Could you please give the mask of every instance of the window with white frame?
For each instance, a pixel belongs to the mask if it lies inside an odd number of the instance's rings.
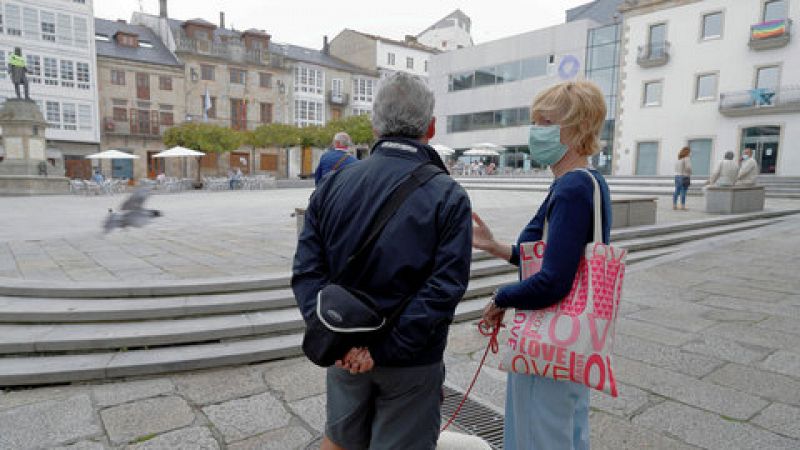
[[[40,13],[41,35],[43,41],[56,42],[56,17],[54,13],[47,11],[42,10]]]
[[[35,40],[39,40],[40,33],[39,16],[37,9],[29,7],[23,7],[22,13],[23,36],[28,39]]]
[[[71,88],[75,88],[74,79],[75,81],[74,66],[74,62],[70,60],[61,60],[60,69],[61,67],[61,83],[63,87]]]
[[[44,57],[44,72],[43,76],[44,80],[44,84],[50,86],[57,86],[59,74],[58,73],[58,61],[56,58]]]
[[[6,59],[5,51],[1,50],[0,51],[0,80],[3,80],[7,78],[7,74]]]
[[[21,10],[19,6],[14,4],[5,4],[5,14],[6,28],[7,34],[14,36],[22,36],[21,14]]]
[[[2,3],[0,3],[0,33],[3,33],[4,29],[4,25],[3,21],[4,15],[4,11]]]
[[[723,12],[713,12],[715,13],[710,13],[703,16],[702,31],[701,39],[712,39],[722,37],[723,17]]]
[[[324,125],[324,105],[322,102],[311,100],[296,99],[294,112],[295,118],[295,125],[302,127],[312,125]]]
[[[60,44],[67,45],[73,45],[73,38],[72,17],[67,14],[63,14],[59,13],[57,16],[57,23],[56,32],[57,40]]]
[[[407,69],[413,69],[414,67],[414,61],[413,57],[407,57],[406,60],[406,65]]]
[[[36,84],[41,83],[41,57],[37,55],[28,54],[26,55],[27,67],[27,75],[30,82]]]
[[[86,19],[76,16],[73,21],[74,33],[74,46],[82,48],[87,48],[89,40],[88,33],[88,27]]]
[[[717,79],[718,75],[715,73],[710,74],[701,74],[696,77],[695,100],[704,101],[715,100],[717,93]]]
[[[763,21],[765,22],[775,20],[781,20],[787,18],[787,4],[786,0],[769,0],[764,3],[763,12]]]
[[[90,89],[91,78],[90,77],[89,64],[84,62],[76,62],[77,88],[86,90]]]
[[[331,79],[332,96],[339,97],[342,95],[343,89],[343,80],[341,79]]]
[[[88,131],[92,130],[93,126],[91,106],[84,104],[78,104],[78,112],[77,116],[78,120],[78,126],[80,130],[84,131]]]
[[[371,116],[372,112],[372,110],[371,109],[359,108],[353,108],[353,115],[356,116],[366,115],[367,116]]]
[[[395,61],[396,59],[395,54],[391,52],[388,52],[387,55],[387,65],[392,65],[393,67],[396,63]]]
[[[636,158],[635,175],[657,175],[658,159],[658,142],[639,142],[637,146]]]
[[[424,62],[424,72],[428,72],[429,62],[430,61],[426,60]]]
[[[324,79],[324,71],[301,66],[294,69],[294,91],[304,93],[322,95],[323,93]]]
[[[778,88],[780,76],[780,66],[766,66],[757,69],[755,88],[760,89],[765,89],[774,91]]]
[[[644,83],[643,104],[645,106],[660,106],[662,103],[662,81],[653,81]]]
[[[363,78],[353,78],[353,101],[361,103],[373,103],[374,94],[374,86],[375,80]]]
[[[50,127],[60,129],[61,127],[61,122],[60,103],[53,101],[46,101],[46,119]]]
[[[73,131],[77,129],[77,120],[76,105],[72,103],[62,103],[62,116],[63,128],[66,130],[73,130]]]

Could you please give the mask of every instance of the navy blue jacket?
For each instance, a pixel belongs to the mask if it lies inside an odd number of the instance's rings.
[[[593,183],[585,172],[575,170],[563,175],[552,184],[548,195],[533,218],[521,233],[512,252],[511,263],[519,266],[519,243],[539,241],[542,237],[545,214],[548,218],[548,239],[541,270],[533,276],[502,288],[498,291],[495,302],[498,306],[529,310],[544,309],[556,303],[565,297],[572,287],[581,257],[587,244],[593,241]],[[604,243],[609,243],[612,220],[610,193],[604,178],[596,170],[591,170],[599,185],[601,191],[602,211],[602,235]]]
[[[363,239],[370,222],[392,191],[421,163],[431,161],[444,170],[411,194],[388,223],[361,267],[344,275],[340,283],[362,290],[375,298],[382,313],[387,315],[409,295],[413,297],[389,334],[368,346],[377,366],[400,367],[424,365],[441,361],[454,312],[467,287],[471,260],[471,206],[466,192],[448,174],[438,155],[431,147],[409,139],[392,138],[378,142],[373,149],[371,157],[328,175],[312,195],[305,216],[304,229],[299,238],[293,269],[292,286],[298,305],[306,321],[315,311],[316,295],[341,268]]]
[[[342,160],[337,169],[338,170],[347,165],[357,162],[359,160],[345,152],[346,151],[331,148],[321,156],[319,163],[315,172],[315,186],[319,184],[321,180],[327,173],[331,172],[338,162]]]

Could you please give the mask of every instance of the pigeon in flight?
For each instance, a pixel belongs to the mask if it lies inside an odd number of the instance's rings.
[[[152,218],[162,216],[161,211],[142,208],[144,203],[150,194],[150,189],[142,187],[138,189],[128,198],[123,203],[120,208],[121,212],[115,212],[109,208],[109,215],[104,224],[104,231],[107,233],[115,228],[136,227],[141,227],[148,223]]]

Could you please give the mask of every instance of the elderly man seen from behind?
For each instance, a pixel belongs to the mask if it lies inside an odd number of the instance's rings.
[[[334,137],[331,148],[322,155],[318,166],[315,172],[315,185],[319,185],[322,178],[329,173],[336,171],[348,165],[359,161],[350,154],[350,150],[352,143],[350,136],[344,132],[339,132]]]
[[[724,158],[717,166],[711,175],[707,183],[708,185],[721,186],[733,186],[736,182],[739,171],[739,167],[734,160],[734,153],[731,151],[727,151],[724,156]]]
[[[757,177],[759,173],[759,168],[757,163],[754,159],[752,149],[746,148],[743,152],[741,167],[740,167],[737,178],[737,184],[746,185],[755,185]]]
[[[370,158],[328,175],[310,198],[293,265],[292,291],[307,324],[317,314],[317,295],[344,266],[348,268],[337,283],[370,296],[384,318],[399,310],[397,319],[389,322],[387,331],[356,343],[335,365],[327,369],[327,419],[321,449],[381,449],[434,450],[441,425],[441,400],[444,377],[443,355],[455,310],[468,285],[471,257],[471,206],[465,190],[449,176],[438,154],[428,143],[435,133],[434,94],[423,81],[411,75],[400,72],[383,79],[374,100],[372,126],[380,138],[372,149]],[[347,261],[364,240],[371,223],[396,188],[412,176],[421,181],[420,172],[430,173],[395,209],[375,241],[352,268]]]

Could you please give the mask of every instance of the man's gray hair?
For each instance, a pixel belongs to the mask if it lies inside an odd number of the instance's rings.
[[[397,72],[381,81],[374,101],[372,121],[373,127],[380,137],[403,137],[416,139],[425,135],[433,115],[434,103],[434,94],[420,78],[401,72]]]
[[[334,148],[339,148],[346,147],[348,148],[352,146],[352,142],[351,138],[348,133],[344,132],[339,132],[335,134],[332,144]]]
[[[729,160],[733,160],[734,158],[734,152],[732,151],[727,151],[724,155],[724,159]]]

